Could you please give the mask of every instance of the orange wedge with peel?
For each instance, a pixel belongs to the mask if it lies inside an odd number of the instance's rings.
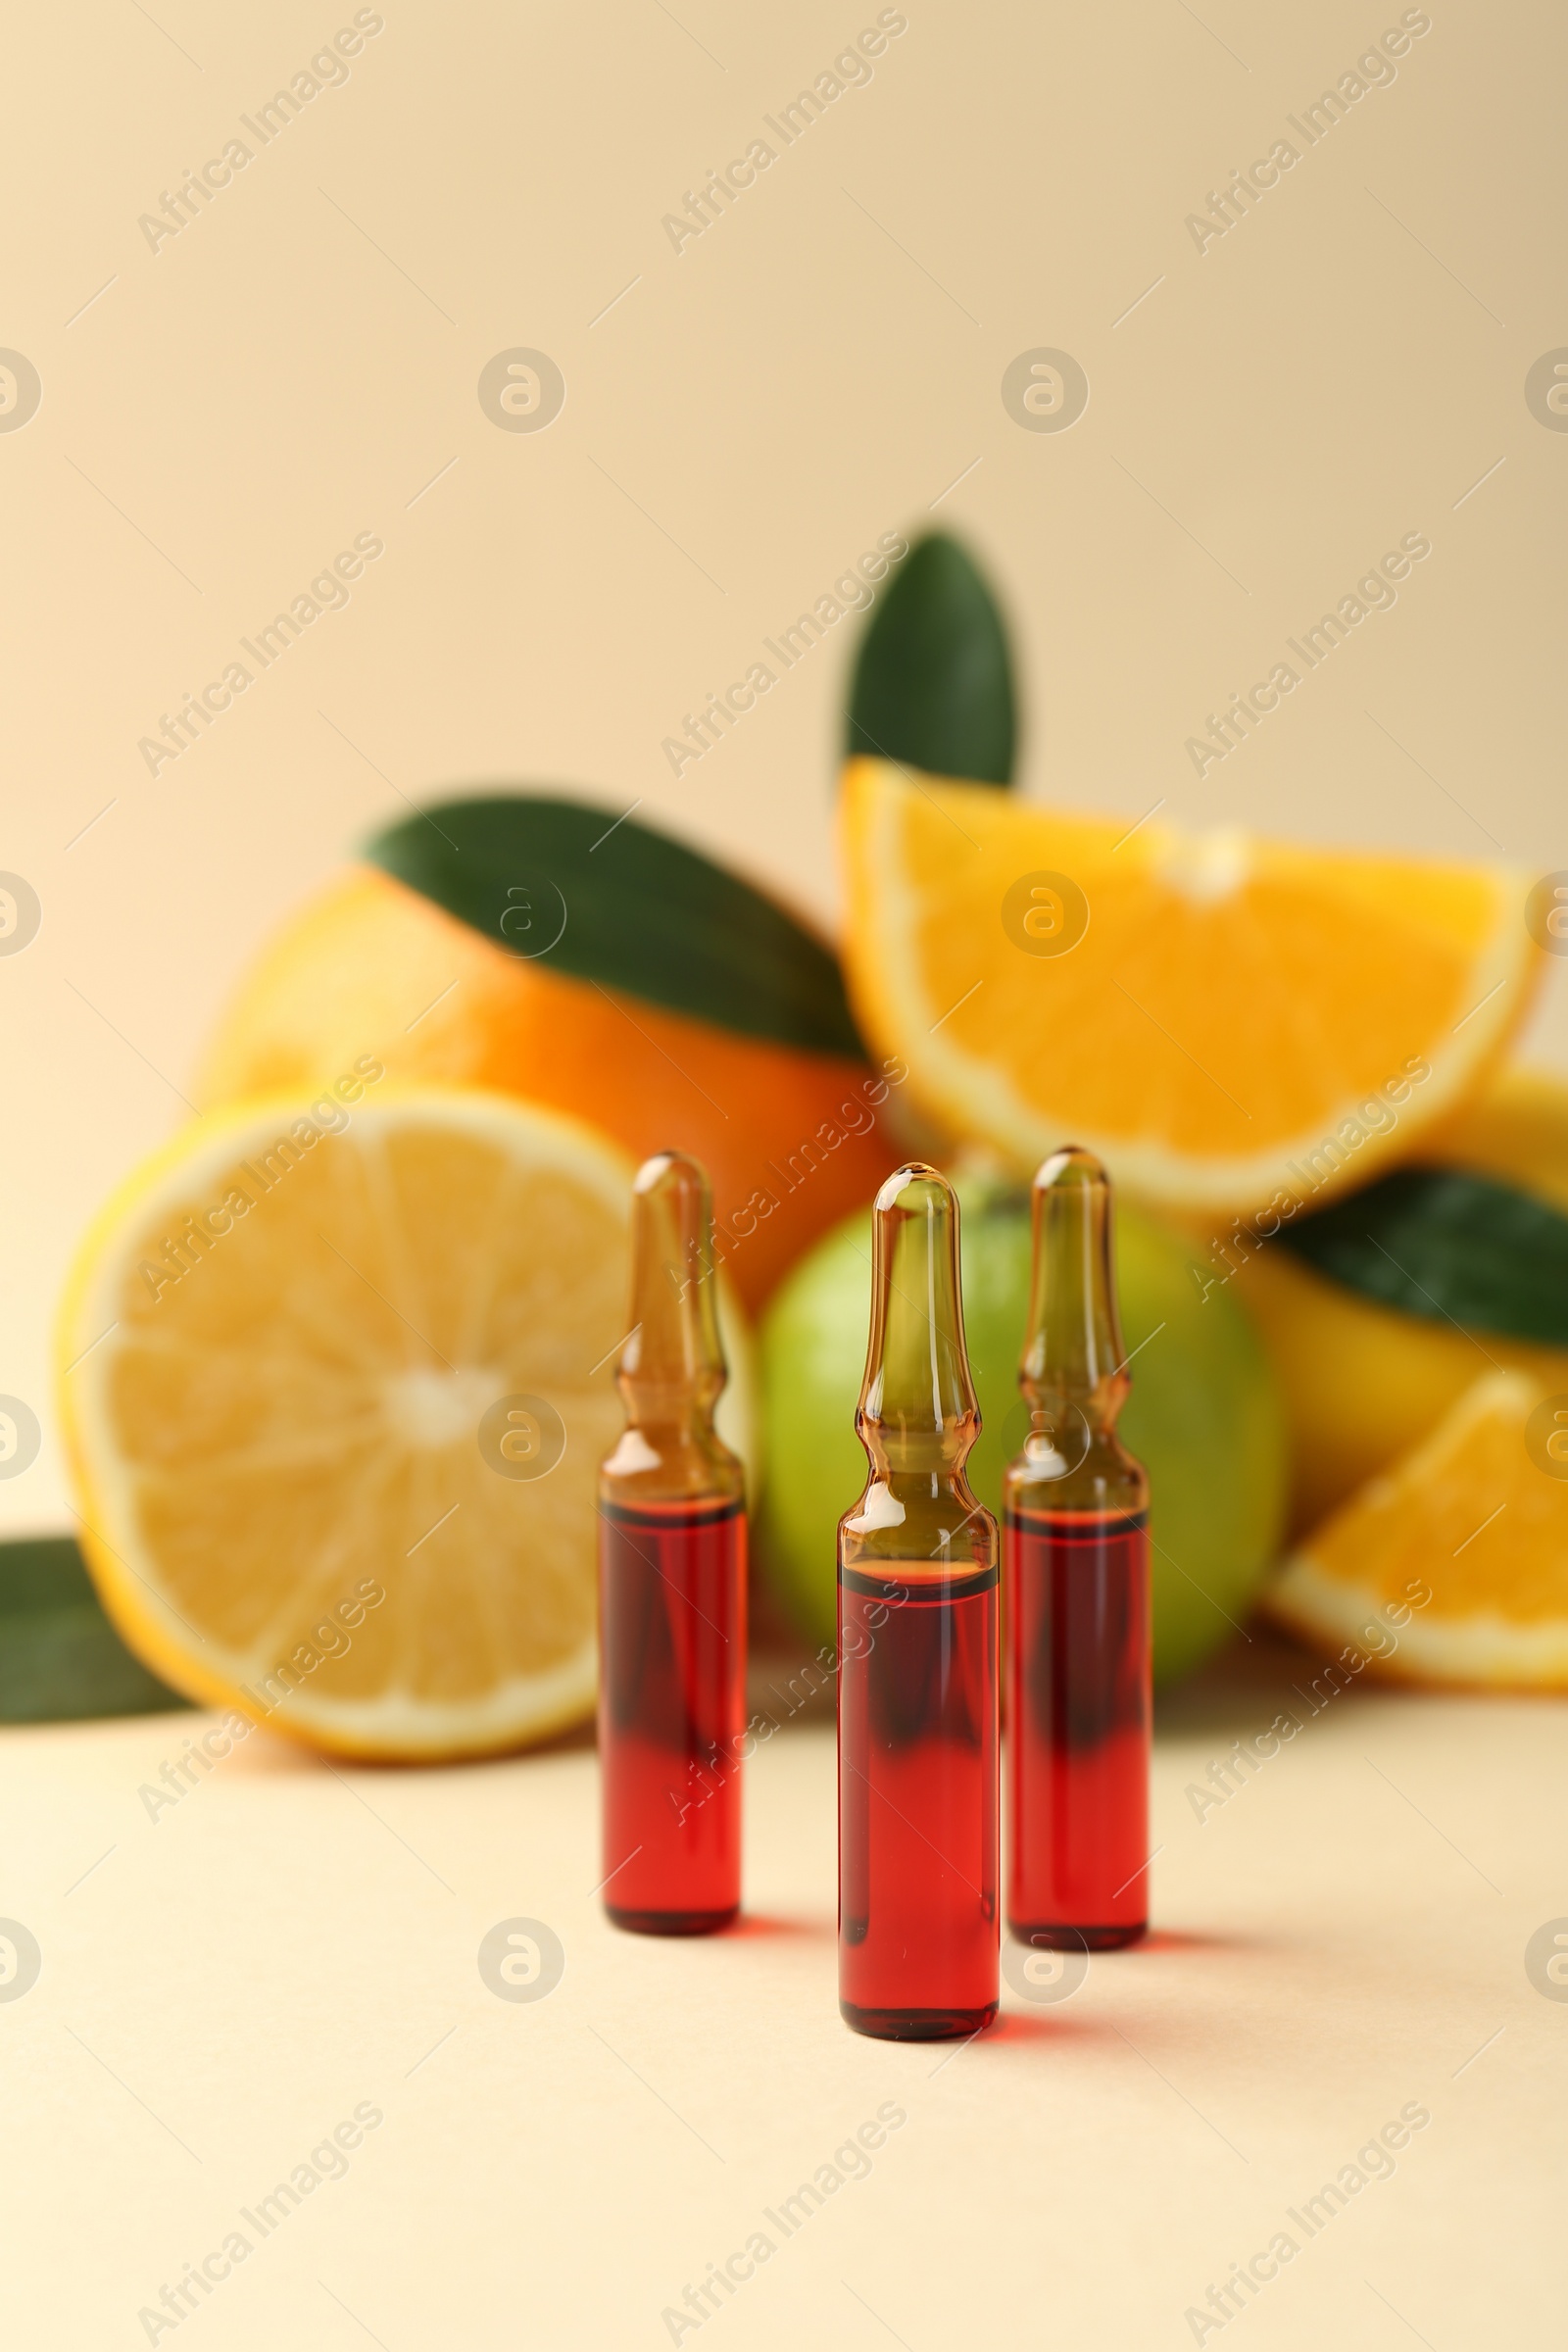
[[[523,1746],[590,1714],[596,1693],[596,1473],[623,1425],[613,1376],[628,1299],[630,1163],[592,1128],[496,1095],[432,1089],[394,1093],[368,1055],[322,1095],[254,1101],[198,1120],[128,1179],[90,1231],[73,1273],[59,1333],[61,1410],[79,1500],[82,1546],[104,1604],[131,1648],[174,1689],[326,1749],[385,1760],[440,1760]],[[745,1341],[725,1298],[731,1366],[730,1440],[746,1446]]]
[[[845,965],[854,1010],[876,1051],[907,1061],[911,1097],[952,1134],[985,1142],[1023,1168],[1070,1138],[1096,1152],[1129,1188],[1173,1209],[1257,1212],[1281,1190],[1323,1200],[1400,1156],[1479,1086],[1522,1018],[1543,960],[1522,920],[1529,877],[1499,868],[1292,846],[1228,827],[1194,833],[1152,816],[1120,820],[1031,806],[997,788],[932,779],[880,760],[855,760],[846,771],[841,819],[849,913]]]
[[[1520,1371],[1484,1373],[1425,1440],[1327,1519],[1289,1559],[1264,1594],[1273,1617],[1331,1656],[1352,1644],[1373,1670],[1409,1681],[1450,1686],[1548,1690],[1568,1689],[1568,1396]]]

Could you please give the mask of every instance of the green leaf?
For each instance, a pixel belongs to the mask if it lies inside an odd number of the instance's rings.
[[[853,679],[847,744],[848,754],[888,758],[944,777],[1006,785],[1013,779],[1016,730],[1015,694],[1004,621],[987,584],[964,548],[943,533],[920,539],[899,568],[861,639]]]
[[[1415,1166],[1401,1169],[1280,1232],[1279,1239],[1320,1272],[1372,1298],[1415,1315],[1524,1342],[1568,1348],[1568,1217],[1534,1197],[1494,1180],[1457,1170]]]
[[[449,802],[380,832],[367,847],[369,858],[514,956],[728,1029],[809,1051],[864,1058],[835,956],[780,905],[671,837],[577,801],[516,794]]]
[[[0,1543],[0,1721],[24,1723],[137,1714],[184,1708],[189,1702],[164,1686],[127,1650],[102,1609],[74,1540],[65,1538]]]

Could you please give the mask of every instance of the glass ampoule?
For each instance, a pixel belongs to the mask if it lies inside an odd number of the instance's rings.
[[[969,1491],[963,1465],[981,1428],[963,1339],[957,1248],[959,1207],[951,1186],[934,1168],[916,1163],[900,1168],[879,1190],[873,1211],[873,1276],[869,1345],[855,1427],[869,1459],[867,1486],[839,1528],[840,2013],[856,2031],[897,2040],[971,2034],[996,2017],[999,1964],[998,1552],[996,1523]]]
[[[1107,1949],[1132,1942],[1147,1929],[1151,1663],[1147,1474],[1117,1437],[1115,1424],[1131,1385],[1121,1347],[1113,1272],[1110,1182],[1098,1159],[1070,1146],[1045,1160],[1034,1178],[1032,1300],[1018,1382],[1032,1418],[1024,1448],[1005,1473],[1004,1528],[1008,1787],[1007,1921],[1014,1937],[1049,1948]]]
[[[713,1412],[727,1376],[717,1324],[710,1195],[702,1165],[684,1152],[666,1152],[648,1158],[635,1177],[631,1329],[616,1376],[627,1416],[626,1429],[600,1475],[600,1755],[602,1780],[604,1900],[614,1925],[648,1934],[696,1935],[725,1927],[740,1907],[741,1746],[745,1718],[747,1528],[742,1465],[714,1431]]]

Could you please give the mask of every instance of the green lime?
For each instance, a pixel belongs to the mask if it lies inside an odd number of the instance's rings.
[[[1151,1474],[1154,1673],[1163,1683],[1189,1671],[1241,1621],[1275,1552],[1283,1525],[1286,1488],[1285,1425],[1277,1384],[1250,1319],[1233,1293],[1211,1285],[1203,1297],[1187,1243],[1146,1213],[1117,1202],[1116,1248],[1123,1340],[1132,1361],[1133,1390],[1120,1421],[1121,1434]],[[775,1296],[761,1328],[760,1366],[767,1459],[760,1552],[772,1583],[805,1630],[819,1643],[834,1640],[836,1523],[863,1487],[866,1460],[852,1426],[866,1347],[870,1283],[869,1214],[861,1210],[839,1225],[795,1268]],[[1031,1245],[1027,1198],[986,1182],[960,1181],[964,1307],[969,1355],[985,1428],[969,1461],[976,1496],[999,1512],[1004,1465],[1020,1447],[1028,1419],[1015,1384],[1027,1297]]]

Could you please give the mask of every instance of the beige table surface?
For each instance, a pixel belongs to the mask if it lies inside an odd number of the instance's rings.
[[[1006,1994],[999,2029],[971,2045],[900,2047],[851,2035],[835,2012],[833,1747],[828,1722],[798,1722],[760,1751],[749,1785],[748,1918],[737,1934],[686,1945],[617,1936],[597,1904],[596,1759],[586,1743],[485,1767],[411,1772],[331,1769],[260,1733],[154,1821],[140,1793],[205,1719],[187,1715],[0,1733],[1,1911],[30,1929],[43,1953],[36,1984],[0,2009],[7,2250],[0,2284],[5,2340],[29,2347],[345,2348],[710,2346],[1179,2346],[1196,2340],[1187,2310],[1283,2230],[1300,2249],[1207,2343],[1462,2350],[1557,2339],[1568,2011],[1533,1990],[1522,1962],[1531,1933],[1568,1908],[1562,1819],[1568,1719],[1560,1705],[1351,1689],[1201,1823],[1184,1791],[1234,1740],[1260,1731],[1308,1662],[1259,1637],[1166,1706],[1154,1762],[1154,1936],[1144,1950],[1098,1960],[1072,1999],[1047,2006]],[[517,1916],[552,1926],[566,1954],[558,1988],[528,2005],[497,1999],[476,1966],[485,1931]],[[1432,2120],[1314,2235],[1290,2218],[1409,2104]],[[383,2120],[265,2236],[243,2216],[366,2105]],[[907,2119],[790,2234],[765,2217],[889,2108]],[[252,2249],[178,2327],[155,2331],[138,2314],[238,2229]],[[662,2316],[760,2230],[774,2250],[697,2329]]]

